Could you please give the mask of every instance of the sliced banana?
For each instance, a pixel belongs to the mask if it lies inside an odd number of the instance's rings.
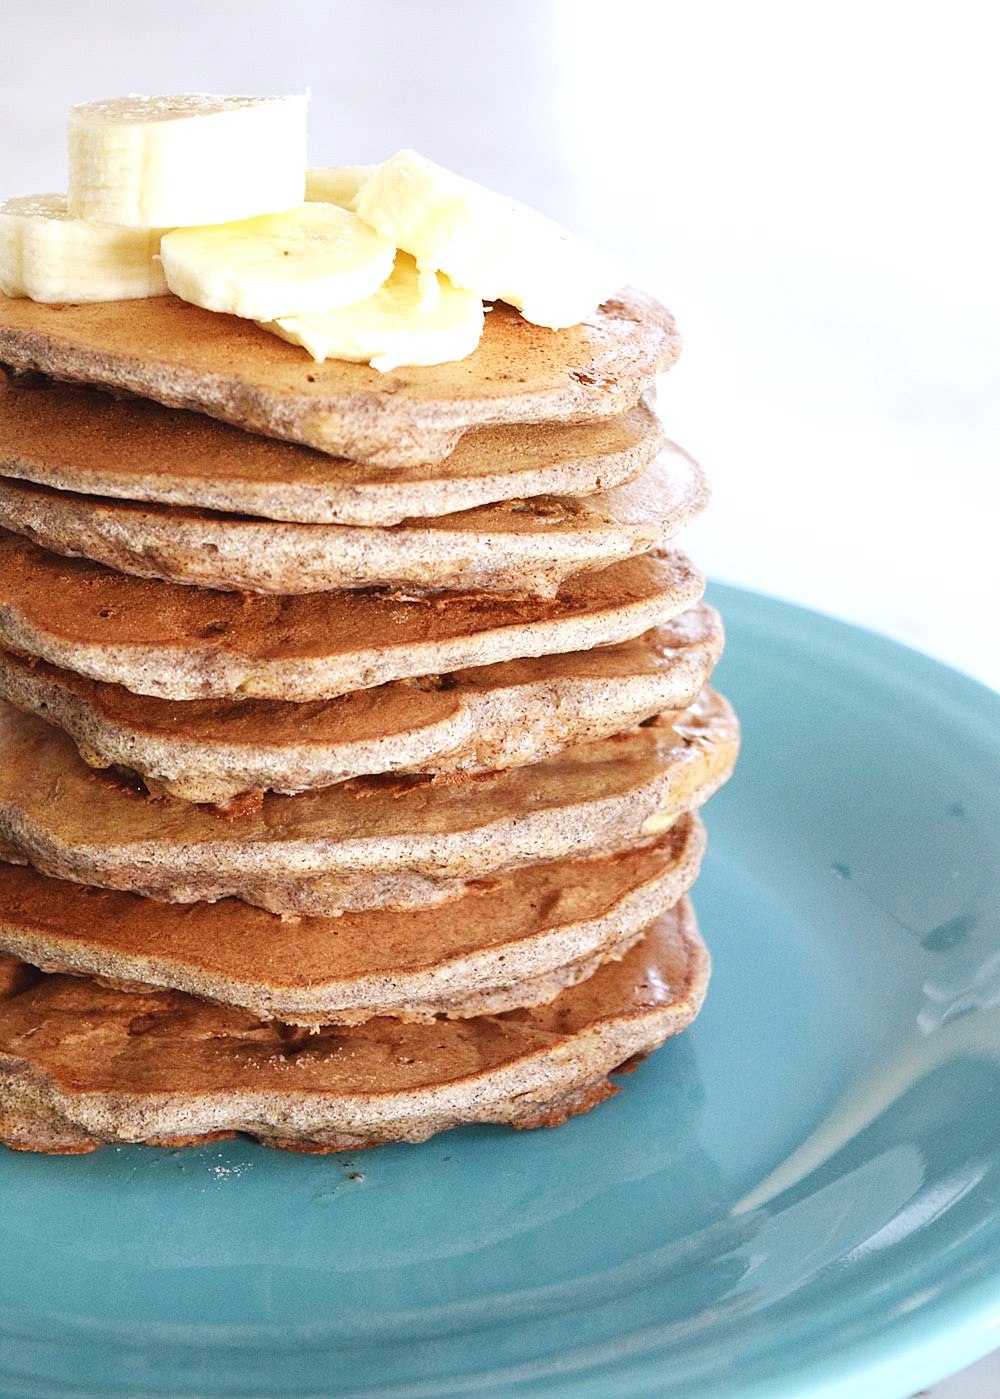
[[[318,312],[359,302],[373,295],[392,273],[396,247],[350,212],[330,203],[304,203],[292,211],[211,227],[175,229],[162,238],[161,253],[168,288],[183,299],[208,309],[261,321]]]
[[[403,150],[378,167],[359,188],[353,205],[361,218],[415,257],[419,270],[444,272],[455,286],[472,291],[486,300],[503,300],[518,308],[527,320],[556,330],[582,321],[624,284],[622,269],[615,259],[528,207],[448,171],[412,151]]]
[[[69,164],[68,208],[74,217],[131,227],[162,228],[222,223],[292,208],[302,201],[305,187],[307,95],[266,98],[190,94],[159,97],[132,96],[89,103],[71,109],[68,122]]]
[[[69,217],[66,197],[62,193],[15,197],[0,205],[0,290],[6,295],[50,303],[73,303],[153,297],[168,291],[162,267],[157,257],[162,230],[123,228]]]
[[[306,172],[306,200],[332,203],[353,211],[353,202],[361,186],[377,169],[378,165],[357,165],[325,168],[311,167]]]
[[[436,275],[437,297],[428,305],[425,274],[419,274],[413,257],[400,252],[391,278],[372,296],[353,305],[332,310],[274,320],[263,327],[290,342],[304,347],[318,361],[333,358],[365,363],[383,372],[402,366],[432,365],[464,358],[478,346],[484,323],[484,309],[479,294],[455,288],[444,278]]]
[[[379,167],[375,164],[324,168],[312,167],[307,170],[306,183],[306,200],[331,203],[353,212],[357,194],[363,184]],[[426,309],[436,305],[440,297],[440,286],[436,271],[420,273],[421,304]]]

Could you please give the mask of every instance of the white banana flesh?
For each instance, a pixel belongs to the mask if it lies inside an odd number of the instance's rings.
[[[361,186],[379,167],[373,164],[336,167],[309,167],[306,177],[306,200],[312,202],[328,202],[353,212],[357,194]],[[439,299],[440,291],[437,272],[422,273],[420,283],[423,306],[433,307]]]
[[[413,152],[403,150],[381,165],[360,186],[353,204],[359,216],[396,245],[413,255],[420,271],[441,271],[458,287],[474,292],[485,300],[502,300],[518,308],[527,321],[555,329],[580,323],[624,284],[622,268],[611,256],[524,205],[459,176]]]
[[[383,373],[402,366],[432,365],[463,359],[477,348],[485,322],[482,299],[474,292],[457,289],[443,277],[436,277],[437,294],[430,305],[425,284],[427,274],[419,274],[414,258],[400,252],[391,278],[372,297],[350,306],[300,316],[284,317],[265,324],[264,328],[294,344],[304,347],[318,361],[333,358],[369,364]]]
[[[359,302],[373,295],[392,274],[396,246],[380,236],[354,214],[334,204],[304,203],[289,212],[210,227],[171,230],[161,241],[161,254],[168,288],[183,299],[208,309],[262,321],[326,310]]]
[[[130,227],[165,228],[223,223],[289,209],[302,202],[305,187],[307,94],[278,98],[222,97],[190,94],[164,97],[131,97],[87,103],[70,109],[68,124],[69,164],[68,206],[73,217]]]
[[[142,298],[163,295],[168,289],[158,256],[161,230],[124,228],[72,218],[68,213],[66,196],[59,194],[13,197],[0,206],[0,291],[10,297],[26,297],[45,303],[77,303]]]
[[[331,203],[353,211],[355,198],[362,184],[379,168],[376,164],[335,167],[309,167],[306,173],[306,200]]]

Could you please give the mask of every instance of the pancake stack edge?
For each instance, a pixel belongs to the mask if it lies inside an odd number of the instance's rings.
[[[710,964],[687,898],[705,847],[698,809],[729,776],[739,743],[735,715],[708,683],[723,646],[720,619],[701,599],[703,578],[673,540],[708,500],[700,468],[666,437],[651,407],[653,381],[680,347],[671,315],[643,294],[623,292],[582,325],[551,333],[496,305],[478,351],[457,363],[380,373],[335,359],[319,365],[262,330],[167,298],[58,307],[0,298],[0,305],[0,773],[0,1140],[15,1149],[82,1153],[108,1141],[177,1145],[238,1133],[290,1150],[333,1151],[410,1140],[470,1121],[553,1126],[615,1092],[608,1075],[689,1025],[704,997]]]

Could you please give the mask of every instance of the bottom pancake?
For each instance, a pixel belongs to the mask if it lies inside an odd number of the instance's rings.
[[[62,1153],[86,1152],[104,1143],[132,1142],[173,1147],[241,1132],[269,1146],[312,1152],[349,1150],[396,1141],[417,1142],[464,1123],[504,1123],[519,1128],[556,1125],[616,1092],[607,1076],[635,1056],[646,1054],[692,1022],[704,998],[710,964],[689,903],[684,900],[656,922],[620,962],[607,963],[587,980],[565,991],[546,1006],[471,1019],[413,1024],[378,1018],[357,1026],[299,1032],[177,992],[127,993],[74,977],[25,972],[21,963],[0,959],[0,1141],[15,1149]]]

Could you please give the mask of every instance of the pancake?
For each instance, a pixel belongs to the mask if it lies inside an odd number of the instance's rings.
[[[0,377],[0,474],[86,494],[200,508],[300,523],[390,526],[409,518],[436,517],[499,501],[543,495],[586,495],[632,481],[655,458],[665,439],[658,421],[644,402],[618,416],[582,424],[511,425],[469,430],[441,463],[387,471],[239,430],[197,413],[168,409],[152,402],[53,381],[30,373]]]
[[[310,594],[291,598],[234,594],[126,576],[90,561],[63,558],[0,529],[0,646],[145,694],[181,700],[233,696],[303,701],[319,700],[397,680],[520,658],[585,650],[630,639],[670,620],[700,598],[704,580],[682,553],[658,551],[569,579],[554,599],[515,599],[473,592],[415,596],[393,592]]]
[[[462,894],[463,883],[533,863],[622,851],[668,829],[680,814],[699,807],[730,773],[738,745],[738,727],[723,698],[707,690],[690,709],[604,740],[575,747],[537,764],[477,778],[369,777],[294,796],[267,795],[237,814],[166,800],[154,801],[130,787],[101,777],[84,764],[68,736],[37,718],[0,704],[0,857],[29,862],[41,872],[80,883],[126,890],[169,901],[190,902],[235,896],[273,911],[333,916],[345,909],[419,906]]]
[[[37,969],[10,956],[0,954],[0,1003],[36,982],[39,976]]]
[[[551,597],[568,576],[645,552],[672,537],[704,509],[709,491],[697,463],[670,443],[636,481],[584,498],[550,496],[501,502],[434,519],[419,519],[388,528],[286,523],[185,508],[88,496],[0,477],[0,525],[58,553],[91,558],[128,574],[231,591],[294,594],[377,587],[496,592]]]
[[[293,1024],[358,1023],[379,1014],[410,1020],[498,1013],[549,1001],[564,988],[592,974],[603,961],[622,956],[650,922],[675,904],[695,880],[705,839],[698,817],[685,816],[655,843],[615,856],[535,865],[468,888],[461,897],[429,911],[345,913],[337,918],[282,918],[233,899],[184,907],[47,878],[27,868],[0,864],[0,950],[46,971],[90,975],[131,990],[140,985],[176,989]]]
[[[302,443],[340,457],[390,467],[405,467],[443,460],[469,428],[519,423],[578,422],[617,415],[633,407],[650,381],[676,359],[681,345],[671,313],[642,293],[627,289],[576,327],[555,332],[534,326],[502,303],[490,310],[480,347],[464,360],[431,367],[403,368],[382,375],[368,366],[335,360],[315,364],[308,355],[247,321],[201,309],[169,296],[133,301],[56,306],[0,297],[0,362],[56,377],[130,392],[174,408],[194,409],[252,432]]]
[[[687,900],[657,921],[621,961],[609,963],[547,1005],[500,1015],[408,1025],[384,1017],[296,1036],[234,1008],[222,1008],[175,991],[132,994],[74,977],[42,975],[0,1003],[0,1139],[15,1149],[79,1154],[104,1143],[136,1142],[173,1147],[239,1132],[270,1146],[318,1152],[354,1149],[395,1141],[419,1141],[461,1123],[504,1123],[521,1128],[556,1125],[616,1092],[607,1075],[687,1027],[702,1005],[709,973],[709,958]]]
[[[706,683],[723,647],[722,626],[715,611],[702,603],[637,639],[591,651],[514,661],[392,684],[306,705],[262,700],[168,701],[132,693],[35,660],[0,651],[0,697],[65,729],[91,767],[122,767],[137,773],[151,792],[203,803],[225,803],[245,792],[271,790],[289,794],[366,775],[397,771],[481,773],[534,763],[570,745],[606,737],[664,711],[686,709]]]

